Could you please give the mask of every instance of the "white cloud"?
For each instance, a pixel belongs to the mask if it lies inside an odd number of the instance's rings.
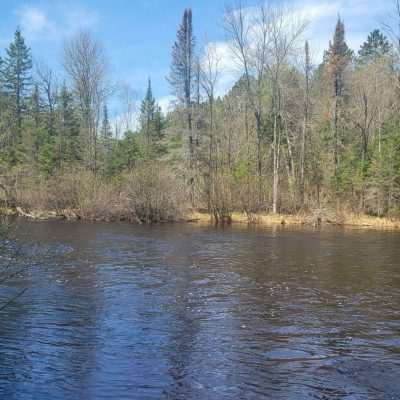
[[[322,18],[326,17],[330,17],[333,15],[337,15],[340,9],[340,2],[327,2],[323,3],[319,2],[318,4],[306,4],[302,3],[295,4],[295,8],[296,12],[299,16],[303,18],[311,21]]]
[[[15,13],[19,16],[21,29],[25,34],[31,38],[40,36],[46,34],[50,36],[54,33],[54,27],[52,23],[49,19],[45,11],[35,7],[29,6],[25,6],[20,9]]]
[[[15,12],[19,19],[19,23],[24,34],[31,41],[40,40],[59,41],[72,34],[80,29],[90,28],[96,25],[99,19],[95,12],[79,7],[72,7],[66,8],[65,6],[57,7],[52,5],[51,9],[41,8],[36,6],[24,5],[16,10]]]
[[[238,78],[239,78],[240,72],[238,72],[238,66],[236,61],[232,53],[229,43],[220,41],[222,42],[213,42],[208,45],[214,47],[215,54],[218,59],[218,78],[215,90],[215,95],[220,96],[224,95],[233,85]]]
[[[160,107],[162,112],[165,114],[172,110],[172,105],[173,101],[174,103],[175,97],[171,95],[166,95],[168,96],[164,96],[157,99],[157,102]]]
[[[40,10],[35,8],[29,7],[25,7],[21,14],[21,22],[23,27],[31,32],[42,32],[48,23],[47,16]]]

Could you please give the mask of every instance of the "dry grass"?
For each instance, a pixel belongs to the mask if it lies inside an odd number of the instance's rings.
[[[314,225],[310,216],[302,214],[297,215],[275,214],[257,214],[250,217],[243,213],[236,212],[232,214],[232,224],[238,224],[245,225],[251,224],[263,226],[287,226]],[[115,218],[111,215],[105,214],[103,209],[100,214],[91,212],[82,215],[79,209],[65,209],[60,212],[39,210],[32,210],[28,215],[11,209],[1,208],[0,215],[18,215],[40,220],[53,219],[63,217],[69,219],[74,219],[78,218],[92,220],[106,220],[110,221],[120,219],[136,222],[136,219],[122,218],[123,214],[120,209],[117,213],[120,218]],[[336,219],[323,220],[320,226],[330,226],[334,225],[344,227],[355,227],[369,229],[377,229],[400,230],[400,220],[382,217],[375,217],[363,215],[348,214],[342,215]],[[213,218],[207,213],[194,210],[185,214],[181,221],[205,225],[213,224]]]
[[[295,226],[302,225],[316,225],[312,215],[302,214],[289,215],[283,214],[257,214],[249,217],[247,214],[236,212],[232,214],[232,224],[254,224],[267,226],[282,225]],[[347,226],[381,229],[400,229],[400,220],[388,218],[373,217],[365,215],[346,214],[335,217],[321,220],[321,225],[334,225],[346,227]],[[212,217],[207,212],[191,211],[186,217],[186,221],[195,222],[199,224],[208,224],[213,223]]]
[[[254,214],[250,216],[244,213],[234,212],[232,215],[232,224],[248,224],[271,225],[299,225],[307,223],[304,216],[296,215],[272,214]],[[212,217],[208,213],[204,212],[200,212],[195,210],[196,211],[192,211],[186,215],[186,220],[190,222],[194,222],[202,224],[209,224],[213,222]]]
[[[364,215],[358,215],[350,214],[344,216],[343,225],[348,226],[353,226],[369,228],[390,229],[400,229],[400,220],[391,218],[383,217],[375,217]]]

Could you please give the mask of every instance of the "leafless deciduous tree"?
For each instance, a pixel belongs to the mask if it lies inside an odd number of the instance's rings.
[[[41,92],[44,96],[45,100],[45,104],[48,112],[48,129],[51,134],[54,134],[55,126],[54,128],[55,120],[55,109],[57,100],[58,86],[57,78],[53,70],[43,63],[41,62],[36,64],[36,72],[38,85]]]
[[[308,136],[311,113],[311,98],[310,98],[312,66],[311,61],[310,50],[308,41],[306,41],[304,48],[304,108],[303,123],[301,139],[300,154],[300,201],[302,206],[304,205],[305,175],[306,153],[307,138]]]
[[[200,77],[199,81],[208,99],[208,129],[209,133],[208,160],[208,186],[207,190],[208,196],[208,208],[211,209],[212,194],[215,188],[214,181],[216,162],[214,155],[216,148],[214,141],[214,109],[215,93],[216,87],[220,73],[220,57],[218,54],[215,44],[207,44],[205,48],[201,65]]]
[[[230,39],[232,53],[245,80],[248,99],[253,111],[256,122],[257,152],[257,169],[260,179],[262,175],[262,156],[261,152],[266,122],[268,113],[272,120],[273,139],[272,143],[273,163],[272,208],[276,214],[278,206],[279,173],[280,157],[281,133],[280,125],[282,105],[281,82],[282,71],[289,61],[291,56],[297,48],[297,43],[306,26],[306,22],[301,20],[292,11],[282,7],[272,7],[261,5],[255,8],[247,8],[240,2],[233,8],[227,9],[225,16],[225,27]],[[270,78],[271,102],[269,111],[265,106],[265,78],[267,74]],[[260,186],[260,203],[263,201]]]
[[[124,131],[132,131],[135,126],[135,120],[137,109],[137,102],[138,96],[136,92],[128,83],[124,82],[119,84],[118,92],[120,101],[122,106],[121,124]]]
[[[107,71],[107,63],[102,45],[88,31],[81,31],[66,43],[64,47],[64,67],[71,79],[80,104],[83,130],[83,138],[86,149],[86,161],[88,166],[95,172],[97,168],[97,138],[100,115],[103,102],[111,90],[106,77]]]

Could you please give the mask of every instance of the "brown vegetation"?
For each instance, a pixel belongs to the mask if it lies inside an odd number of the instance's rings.
[[[176,221],[183,218],[186,208],[185,191],[173,173],[158,163],[145,163],[133,171],[122,176],[117,179],[105,179],[87,170],[78,170],[67,172],[51,177],[21,176],[13,181],[13,187],[8,190],[14,194],[12,200],[6,197],[6,192],[2,192],[3,213],[9,213],[13,209],[15,214],[29,218],[37,219],[60,218],[89,220],[143,222],[148,223],[172,221]]]

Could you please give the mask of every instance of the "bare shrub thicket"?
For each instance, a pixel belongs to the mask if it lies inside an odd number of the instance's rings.
[[[126,188],[129,208],[139,221],[147,223],[174,221],[178,220],[183,217],[187,204],[187,197],[184,182],[180,182],[173,172],[160,163],[150,162],[146,162],[131,172],[126,178],[127,183]]]
[[[45,178],[27,176],[19,179],[16,191],[17,195],[16,202],[21,209],[28,214],[35,216],[52,212],[60,217],[75,218],[86,220],[101,220],[105,221],[120,220],[150,223],[168,221],[175,221],[183,218],[186,210],[186,193],[184,184],[169,169],[157,162],[146,162],[117,180],[107,179],[90,171],[80,170],[72,171]]]

